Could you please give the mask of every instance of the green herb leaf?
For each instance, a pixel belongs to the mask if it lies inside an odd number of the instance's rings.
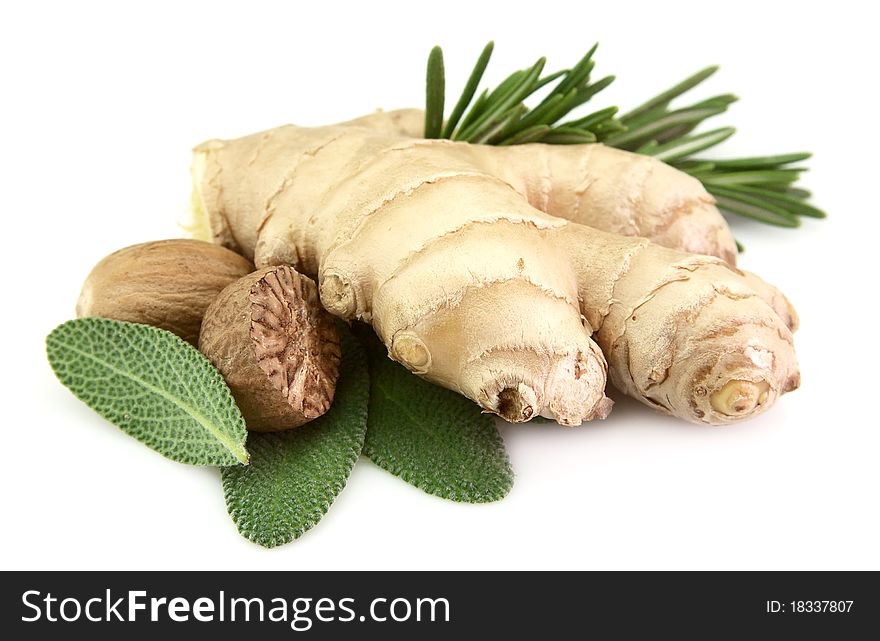
[[[679,135],[686,133],[702,121],[714,115],[721,113],[725,109],[720,107],[694,109],[690,108],[670,112],[652,121],[635,128],[631,128],[624,132],[608,138],[606,142],[612,146],[628,149],[635,148],[645,141],[653,138],[661,142]]]
[[[63,323],[47,336],[47,355],[55,374],[79,399],[127,433],[172,460],[195,465],[230,465],[249,462],[244,445],[246,435],[244,421],[222,376],[205,357],[189,344],[170,332],[150,326],[100,318],[84,318]]]
[[[594,96],[606,88],[615,81],[616,77],[612,75],[603,78],[596,82],[578,90],[576,102],[574,102],[574,106],[579,106],[589,101]]]
[[[632,120],[638,116],[645,114],[661,106],[667,105],[670,101],[693,88],[715,73],[718,69],[717,64],[703,69],[671,88],[652,98],[620,118],[625,124],[630,125]]]
[[[357,329],[357,334],[367,347],[371,373],[371,386],[368,428],[364,452],[374,463],[411,484],[431,494],[456,501],[476,503],[489,502],[503,498],[512,487],[513,475],[503,442],[490,416],[482,413],[473,402],[453,392],[427,382],[412,374],[402,366],[388,358],[386,350],[369,327],[361,325]]]
[[[562,127],[555,127],[541,138],[541,141],[549,144],[587,144],[596,142],[597,138],[595,134],[589,131],[574,128]]]
[[[739,100],[738,96],[731,94],[724,94],[712,97],[699,102],[691,106],[692,109],[704,108],[716,108],[714,107],[724,108],[728,107]]]
[[[559,78],[566,75],[570,71],[566,69],[551,73],[545,76],[535,83],[532,93],[533,93]],[[558,91],[554,88],[553,92]]]
[[[809,159],[812,153],[806,152],[800,152],[798,153],[784,154],[773,156],[742,158],[730,160],[718,160],[714,161],[717,168],[721,169],[740,170],[752,170],[773,169],[780,168],[780,166]]]
[[[541,77],[543,59],[530,69],[515,71],[493,90],[485,90],[462,117],[488,64],[491,42],[478,60],[464,93],[441,137],[476,143],[507,145],[537,142],[556,144],[584,144],[599,141],[609,146],[656,157],[697,178],[709,190],[734,189],[737,197],[722,194],[724,213],[741,215],[772,224],[793,227],[799,225],[799,216],[826,217],[824,211],[804,202],[810,195],[808,191],[794,185],[803,169],[788,166],[811,157],[807,152],[714,161],[696,159],[694,155],[718,145],[735,133],[731,126],[691,135],[707,120],[725,112],[739,98],[730,93],[713,96],[682,108],[670,111],[670,103],[699,85],[717,71],[717,66],[707,67],[620,117],[616,117],[617,109],[612,106],[566,122],[558,122],[591,99],[615,80],[613,75],[591,83],[596,46],[589,50],[576,65]],[[533,109],[526,107],[524,101],[540,89],[562,77]]]
[[[600,141],[604,143],[606,139],[620,132],[626,131],[626,127],[619,120],[613,119],[609,119],[591,128],[591,131],[596,134]]]
[[[447,139],[451,137],[462,116],[473,98],[491,57],[492,51],[494,47],[494,43],[490,41],[483,50],[475,65],[463,91],[442,133],[441,137]]]
[[[426,80],[425,138],[439,138],[442,131],[445,95],[445,78],[442,49],[438,45],[431,50],[427,66]]]
[[[767,170],[715,172],[705,175],[701,179],[706,186],[718,186],[759,184],[787,184],[795,182],[799,176],[800,169],[769,169]],[[714,169],[718,169],[717,161]]]
[[[573,121],[564,123],[560,126],[566,126],[591,130],[593,127],[613,118],[619,108],[612,106],[592,113],[583,118]]]
[[[476,144],[480,144],[488,141],[492,141],[494,137],[501,135],[503,131],[507,129],[511,124],[519,120],[523,114],[528,110],[523,104],[518,104],[502,115],[497,123],[483,133],[470,141]]]
[[[299,428],[273,433],[250,433],[247,441],[252,463],[247,467],[224,467],[221,472],[227,509],[241,534],[260,546],[273,547],[293,541],[318,523],[345,485],[362,449],[367,425],[367,411],[369,392],[369,373],[364,350],[343,325],[339,324],[343,355],[334,403],[325,415]]]
[[[550,98],[534,109],[530,111],[522,118],[508,127],[503,131],[503,135],[498,142],[505,142],[516,136],[521,132],[532,128],[539,125],[550,125],[548,116],[565,100],[566,96],[559,94],[553,94]],[[525,108],[521,103],[520,107]]]
[[[639,153],[653,156],[658,159],[668,162],[686,157],[714,146],[725,140],[735,133],[735,129],[731,127],[724,127],[692,136],[681,137],[647,150],[643,148],[638,150]]]
[[[536,125],[513,135],[498,144],[502,146],[528,143],[540,140],[543,135],[551,130],[550,125]]]
[[[475,121],[456,135],[456,139],[469,141],[479,136],[485,129],[494,125],[513,107],[519,103],[533,91],[545,63],[545,58],[540,58],[532,67],[524,71],[521,76],[515,74],[510,77],[516,79],[508,84],[504,83],[499,87],[497,100],[492,101],[492,94],[489,99],[489,105]],[[503,87],[504,91],[499,91]]]
[[[588,82],[590,73],[595,65],[592,58],[599,45],[596,42],[593,46],[575,66],[570,71],[566,73],[564,80],[557,86],[555,91],[561,94],[565,94],[571,89],[575,89]]]
[[[767,202],[781,206],[788,210],[792,214],[817,218],[826,218],[825,212],[803,201],[806,196],[798,195],[796,190],[790,190],[796,193],[789,193],[763,189],[745,185],[738,185],[735,190],[741,194],[751,194],[762,198]]]
[[[717,204],[720,209],[728,211],[769,224],[782,227],[798,227],[800,223],[798,218],[784,210],[767,203],[747,202],[741,194],[736,194],[729,196],[724,194],[718,189],[710,187],[709,191],[715,196]]]

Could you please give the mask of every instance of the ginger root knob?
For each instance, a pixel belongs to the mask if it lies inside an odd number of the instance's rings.
[[[752,412],[757,407],[767,402],[769,395],[770,385],[765,381],[756,382],[734,379],[729,381],[722,387],[714,392],[710,398],[711,405],[714,410],[724,415],[732,417],[743,416]]]

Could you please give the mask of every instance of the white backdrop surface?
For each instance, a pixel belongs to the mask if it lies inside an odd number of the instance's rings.
[[[404,2],[7,3],[0,11],[0,165],[6,298],[2,312],[3,519],[0,531],[0,569],[233,569],[723,568],[734,569],[880,568],[878,503],[880,430],[874,408],[878,361],[876,318],[878,211],[875,65],[880,55],[866,3],[741,2],[719,8],[708,2],[624,3],[480,3],[448,1],[439,5]],[[71,315],[81,282],[97,259],[122,246],[181,234],[176,225],[187,204],[189,148],[208,137],[234,137],[287,122],[308,125],[344,120],[374,109],[421,105],[425,58],[432,45],[444,45],[450,93],[457,93],[481,47],[489,38],[497,41],[488,81],[547,54],[550,68],[570,65],[598,39],[597,73],[615,73],[619,79],[597,102],[630,106],[710,63],[723,65],[700,95],[733,91],[742,98],[718,123],[738,126],[723,154],[750,155],[806,149],[816,152],[806,182],[831,218],[791,231],[735,220],[734,231],[747,247],[741,264],[782,287],[799,308],[803,325],[796,338],[804,385],[756,421],[726,429],[706,429],[658,416],[632,402],[619,402],[609,420],[572,430],[546,425],[501,426],[518,479],[508,498],[494,505],[460,505],[425,495],[362,459],[326,519],[297,542],[268,552],[240,538],[225,511],[218,471],[177,465],[151,452],[95,415],[56,381],[44,357],[44,335]]]

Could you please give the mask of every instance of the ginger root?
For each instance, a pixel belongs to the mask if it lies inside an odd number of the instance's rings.
[[[726,222],[714,205],[715,201],[698,180],[654,158],[597,144],[576,145],[528,144],[496,147],[472,144],[472,153],[479,154],[482,165],[491,173],[507,182],[537,208],[550,214],[605,231],[631,236],[645,237],[660,245],[692,253],[714,255],[735,266],[737,250],[735,241]],[[341,124],[367,127],[383,133],[422,139],[425,113],[417,109],[402,109],[388,112],[378,112]]]
[[[500,147],[472,146],[472,152],[481,155],[481,163],[494,175],[503,179],[521,194],[535,207],[552,215],[599,229],[628,236],[645,237],[662,246],[687,252],[719,257],[732,266],[736,266],[737,250],[735,240],[725,220],[715,205],[715,200],[696,179],[654,158],[600,145],[562,145],[530,144]],[[417,109],[402,109],[388,112],[381,111],[341,124],[366,127],[382,133],[421,139],[424,126],[424,112]],[[750,272],[742,271],[753,290],[776,311],[793,332],[798,328],[798,318],[794,308],[781,291]]]
[[[393,131],[402,124],[385,115],[385,126],[349,124],[312,128],[286,126],[231,141],[212,140],[195,148],[193,170],[196,211],[211,239],[253,258],[258,266],[288,264],[319,280],[322,305],[337,317],[370,321],[391,356],[421,376],[461,393],[510,421],[523,421],[539,414],[570,426],[607,414],[611,404],[604,396],[606,367],[615,386],[654,408],[698,423],[719,424],[734,422],[766,410],[779,395],[798,386],[798,372],[789,328],[740,273],[721,259],[667,249],[647,240],[599,231],[554,215],[567,208],[591,206],[588,194],[602,194],[602,208],[633,208],[628,191],[575,179],[588,154],[593,174],[601,176],[604,163],[613,174],[617,157],[583,146],[526,145],[513,149],[409,138]],[[677,197],[703,212],[715,210],[711,203],[693,195],[687,179]],[[641,197],[638,208],[666,208],[667,197]],[[558,149],[569,153],[564,162],[552,156]],[[725,226],[711,242],[722,244]]]
[[[718,258],[675,251],[639,238],[628,238],[573,224],[562,230],[560,245],[566,247],[573,263],[580,266],[579,295],[585,315],[608,361],[610,378],[614,386],[660,411],[696,422],[728,424],[764,411],[782,394],[797,388],[800,380],[791,332],[776,312],[752,289],[748,278]],[[616,276],[612,279],[596,278],[597,272]]]

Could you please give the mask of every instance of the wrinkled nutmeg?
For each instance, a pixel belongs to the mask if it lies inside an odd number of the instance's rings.
[[[244,417],[247,428],[254,431],[277,431],[296,427],[322,415],[329,409],[335,390],[341,356],[339,337],[332,317],[320,305],[316,283],[287,266],[273,266],[256,271],[226,287],[209,307],[203,320],[198,349],[222,372]]]
[[[193,344],[197,344],[202,319],[208,306],[225,287],[255,269],[250,261],[226,248],[208,242],[185,239],[174,239],[139,244],[122,249],[104,258],[94,267],[84,283],[76,307],[77,317],[95,316],[156,326],[174,333]]]

